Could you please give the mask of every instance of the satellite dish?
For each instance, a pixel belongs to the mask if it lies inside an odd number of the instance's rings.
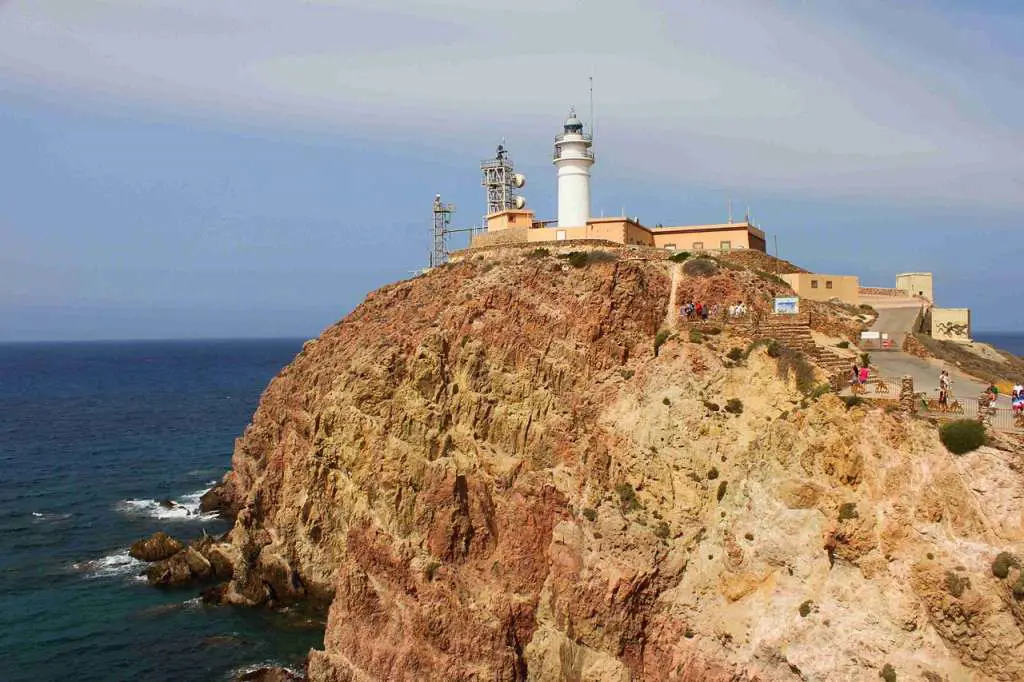
[[[527,180],[526,176],[520,173],[515,173],[512,178],[512,183],[515,188],[521,188],[525,186]]]
[[[521,196],[514,196],[514,205],[516,209],[522,209],[526,206],[527,202],[525,197]]]

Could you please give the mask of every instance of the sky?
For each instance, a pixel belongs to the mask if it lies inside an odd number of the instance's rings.
[[[350,311],[368,292],[427,265],[433,194],[456,203],[455,226],[479,225],[485,207],[478,166],[503,138],[528,182],[523,192],[540,219],[555,216],[555,178],[550,149],[571,104],[590,122],[589,79],[594,78],[592,213],[636,216],[647,225],[722,222],[730,199],[736,216],[749,209],[782,257],[821,273],[860,275],[862,285],[893,286],[896,272],[933,270],[938,305],[972,307],[975,330],[1024,330],[1015,276],[1024,252],[1024,42],[1024,8],[1012,2],[823,2],[568,0],[304,0],[0,0],[0,341],[98,339],[314,336]]]

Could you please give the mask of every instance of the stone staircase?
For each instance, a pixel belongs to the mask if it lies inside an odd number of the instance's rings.
[[[811,333],[808,320],[801,316],[776,317],[772,316],[760,324],[756,330],[749,326],[751,333],[757,338],[771,338],[790,348],[803,352],[813,364],[817,365],[830,376],[842,372],[847,374],[854,360],[840,355],[828,348],[821,347],[815,342]]]

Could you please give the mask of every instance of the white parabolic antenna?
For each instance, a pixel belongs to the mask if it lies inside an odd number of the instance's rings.
[[[521,188],[525,186],[527,178],[524,174],[518,173],[513,174],[513,181],[512,183],[515,188]]]
[[[516,209],[522,209],[526,206],[527,202],[525,197],[521,196],[514,196],[514,204]]]

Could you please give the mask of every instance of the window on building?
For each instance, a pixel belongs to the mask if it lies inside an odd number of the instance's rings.
[[[811,280],[811,288],[815,288],[814,289],[818,288],[818,280]]]
[[[566,240],[566,231],[564,230],[557,230],[556,233],[556,240]]]
[[[677,249],[675,244],[666,244],[664,248],[667,250],[673,251]]]
[[[731,248],[731,241],[721,241],[720,245],[720,249],[723,251],[729,251]]]
[[[825,283],[825,288],[828,289],[832,289],[833,287],[833,281],[829,280],[828,279]]]
[[[703,251],[704,249],[704,245],[702,241],[698,241],[693,243],[693,247],[692,247],[694,251]]]
[[[516,218],[515,214],[509,214],[508,218],[508,222],[511,224],[516,222]]]

